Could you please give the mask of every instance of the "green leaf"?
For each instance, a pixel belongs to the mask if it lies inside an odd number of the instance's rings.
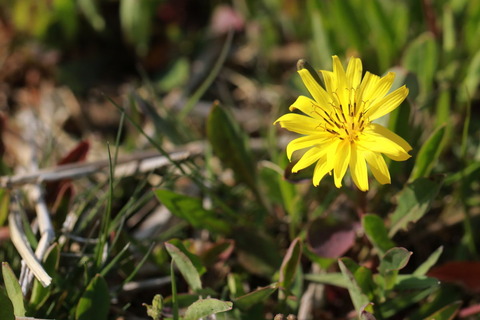
[[[421,291],[406,291],[406,293],[397,295],[395,298],[386,300],[385,302],[379,305],[380,312],[385,320],[396,315],[402,310],[416,303],[425,298],[438,289],[438,285],[436,285],[425,289]]]
[[[151,24],[153,9],[151,1],[121,0],[120,3],[120,19],[121,25],[127,40],[134,44],[137,52],[139,55],[144,56],[148,52],[151,29]]]
[[[442,142],[446,131],[446,127],[447,126],[443,125],[436,129],[422,146],[416,158],[415,166],[414,167],[410,178],[410,182],[421,177],[425,177],[429,176],[432,170],[438,159],[443,148]]]
[[[224,234],[229,233],[231,228],[229,224],[218,218],[214,212],[203,208],[201,199],[191,197],[184,195],[178,194],[172,191],[165,189],[156,189],[154,192],[159,201],[176,216],[186,220],[194,227],[198,229],[206,229],[212,232]]]
[[[394,287],[395,290],[416,290],[429,288],[434,286],[438,286],[440,283],[438,279],[425,276],[412,275],[408,274],[406,275],[397,275],[396,283]]]
[[[357,313],[359,317],[362,312],[364,306],[370,302],[366,294],[363,293],[361,288],[354,275],[354,272],[360,268],[357,264],[353,265],[351,259],[347,258],[343,258],[338,260],[339,267],[344,277],[348,284],[347,287],[353,304]]]
[[[395,245],[392,240],[388,236],[387,228],[386,230],[382,217],[381,219],[378,215],[372,214],[367,214],[362,217],[362,222],[365,233],[370,241],[374,246],[377,250],[380,256],[384,255],[386,251],[394,247]]]
[[[199,257],[196,255],[187,250],[187,249],[182,241],[178,239],[172,239],[167,242],[167,243],[171,244],[178,248],[183,254],[187,256],[187,257],[192,263],[195,267],[200,276],[206,272],[206,269]]]
[[[420,90],[421,88],[419,99],[421,103],[425,103],[426,96],[432,92],[432,86],[434,82],[434,77],[437,70],[438,60],[438,49],[434,35],[430,33],[423,33],[411,43],[407,49],[403,60],[403,64],[405,68],[415,73],[418,77],[421,85]],[[424,58],[428,56],[428,60]]]
[[[201,299],[195,302],[187,308],[185,313],[184,320],[195,320],[206,317],[210,315],[231,310],[233,304],[229,301],[223,301],[216,299],[210,298],[205,299]]]
[[[457,301],[453,303],[448,305],[437,311],[431,315],[425,318],[425,320],[450,320],[454,319],[458,312],[462,303],[462,301]]]
[[[427,259],[427,260],[420,265],[413,273],[413,275],[420,276],[422,276],[426,274],[430,269],[432,267],[435,265],[441,255],[443,251],[443,246],[441,246],[435,250]]]
[[[399,229],[406,229],[409,223],[418,221],[426,213],[429,208],[431,203],[439,192],[443,182],[443,176],[435,176],[428,178],[420,178],[407,185],[401,192],[398,198],[398,206],[391,216],[391,227],[389,233],[389,237],[392,238]]]
[[[77,3],[78,7],[83,13],[90,24],[97,32],[102,32],[105,28],[105,21],[99,12],[99,7],[98,9],[97,1],[93,0],[78,0]]]
[[[280,270],[279,282],[280,286],[288,290],[291,284],[295,277],[296,271],[300,262],[302,251],[302,243],[300,238],[296,238],[291,244],[283,260]]]
[[[75,312],[75,320],[90,320],[92,319],[101,320],[107,319],[110,306],[110,299],[108,287],[107,283],[101,275],[97,274],[90,282],[78,303]]]
[[[13,306],[14,312],[15,317],[25,317],[26,312],[23,297],[22,291],[19,283],[15,275],[7,262],[2,262],[2,273],[4,281],[7,294]]]
[[[394,247],[386,252],[382,258],[380,262],[379,269],[380,273],[385,274],[391,271],[396,271],[400,270],[406,266],[411,256],[412,252],[411,252],[404,248],[398,247]]]
[[[13,307],[12,303],[5,292],[5,289],[2,287],[0,287],[0,319],[5,320],[15,320],[14,308]]]
[[[440,283],[438,279],[425,276],[410,275],[408,274],[406,275],[397,275],[396,282],[394,288],[396,290],[417,290],[429,288],[434,286],[438,286]]]
[[[256,168],[251,153],[246,144],[246,136],[241,132],[239,128],[225,108],[221,107],[218,103],[214,103],[207,121],[207,136],[214,153],[218,156],[225,166],[232,169],[236,177],[237,181],[245,183],[256,194],[258,194],[256,180]]]
[[[30,307],[35,310],[37,310],[46,302],[50,295],[51,286],[45,288],[41,284],[36,278],[34,282],[30,299]],[[48,275],[55,275],[59,264],[60,254],[60,249],[57,243],[54,243],[48,250],[45,256],[43,266]]]
[[[343,288],[347,288],[349,284],[348,279],[346,279],[342,273],[323,273],[321,274],[307,274],[304,276],[305,280],[331,285]]]
[[[156,83],[162,92],[168,92],[185,84],[188,79],[190,75],[190,70],[189,72],[190,67],[188,59],[184,57],[176,59],[173,63]]]
[[[247,310],[256,304],[261,303],[278,289],[278,284],[276,283],[268,286],[259,288],[254,291],[247,294],[239,297],[234,300],[234,305],[242,310]]]
[[[194,265],[188,257],[179,248],[172,244],[166,242],[165,246],[168,252],[172,258],[175,264],[184,278],[187,282],[189,286],[193,291],[199,291],[202,287],[200,276],[197,270]]]
[[[465,102],[472,98],[475,93],[477,88],[480,83],[480,51],[478,51],[473,57],[469,64],[467,68],[467,73],[463,82],[463,84],[459,88],[459,95],[458,99],[462,102]]]

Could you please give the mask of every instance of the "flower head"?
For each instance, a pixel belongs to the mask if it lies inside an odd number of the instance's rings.
[[[408,94],[408,89],[403,86],[388,94],[395,76],[392,72],[382,77],[367,72],[362,80],[362,64],[360,58],[351,58],[345,71],[338,57],[333,55],[333,72],[321,70],[325,85],[325,90],[315,78],[316,74],[312,74],[300,60],[298,73],[314,100],[301,95],[290,107],[290,111],[298,110],[305,114],[289,113],[276,120],[283,128],[303,135],[302,137],[292,140],[287,146],[286,150],[289,161],[295,151],[309,148],[294,166],[291,172],[297,172],[316,162],[313,175],[313,185],[318,186],[322,178],[333,171],[334,181],[337,188],[342,187],[342,180],[348,168],[355,185],[364,192],[369,188],[367,169],[367,162],[374,177],[382,184],[390,183],[390,174],[382,154],[393,160],[404,161],[411,157],[408,153],[412,148],[404,139],[382,126],[371,122],[392,111],[400,105]]]

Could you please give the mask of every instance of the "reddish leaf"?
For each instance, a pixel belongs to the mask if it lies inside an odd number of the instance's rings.
[[[56,181],[47,183],[45,188],[46,190],[46,197],[47,203],[56,206],[63,201],[64,195],[71,195],[73,192],[73,190],[67,190],[73,187],[70,182],[70,179],[63,179],[65,180]],[[85,160],[88,153],[90,146],[90,144],[86,139],[78,144],[60,160],[57,164],[60,165],[70,164],[72,163],[81,162]]]
[[[469,290],[473,292],[480,292],[480,262],[472,261],[450,261],[440,266],[432,268],[427,274],[430,277],[434,277],[441,281],[458,284]]]
[[[85,160],[88,153],[90,146],[90,142],[89,144],[88,140],[84,140],[79,143],[79,144],[60,160],[57,164],[60,165],[68,164],[72,163],[81,162]]]
[[[313,252],[320,256],[330,258],[336,258],[340,257],[348,251],[353,245],[355,241],[355,230],[359,227],[353,224],[329,220],[324,218],[320,218],[314,221],[313,221],[308,230],[307,238],[308,244]]]
[[[228,257],[232,254],[235,244],[234,240],[220,240],[219,242],[210,244],[205,251],[201,253],[200,257],[203,263],[206,267],[210,266],[218,262],[223,262],[228,259]]]

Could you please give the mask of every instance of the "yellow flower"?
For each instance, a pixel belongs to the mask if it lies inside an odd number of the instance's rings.
[[[374,177],[382,184],[390,183],[390,175],[382,153],[393,160],[404,161],[411,157],[408,153],[412,148],[404,139],[382,126],[372,122],[397,108],[408,95],[408,90],[404,85],[387,95],[392,85],[395,75],[391,72],[382,77],[367,72],[362,80],[362,64],[360,58],[351,58],[345,71],[338,57],[333,55],[333,72],[321,70],[326,90],[322,87],[311,72],[300,62],[298,72],[314,100],[301,95],[290,107],[290,111],[299,110],[306,115],[291,113],[282,116],[274,122],[289,130],[304,135],[291,141],[287,146],[286,153],[290,161],[294,151],[309,148],[292,168],[292,172],[297,172],[316,162],[313,175],[313,185],[318,186],[322,178],[333,170],[334,181],[337,188],[342,187],[342,180],[348,168],[355,185],[364,192],[369,188],[367,169],[367,162]]]

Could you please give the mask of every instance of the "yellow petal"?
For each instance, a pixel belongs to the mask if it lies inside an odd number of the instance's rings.
[[[281,127],[293,132],[306,135],[314,134],[318,133],[318,131],[322,123],[317,119],[302,115],[293,113],[289,113],[282,116],[275,121],[274,124],[279,123]]]
[[[295,173],[309,166],[322,157],[325,153],[321,151],[321,149],[314,147],[310,149],[309,149],[292,168],[292,172]]]
[[[326,155],[318,161],[314,169],[314,172],[312,181],[314,186],[318,186],[323,177],[330,171],[334,168],[328,166],[328,155]]]
[[[350,141],[343,141],[339,143],[339,144],[335,153],[334,170],[334,181],[337,188],[340,188],[342,185],[342,180],[346,172],[350,159]]]
[[[378,81],[376,90],[375,91],[376,98],[382,98],[387,94],[391,87],[393,83],[395,77],[395,73],[391,72],[388,72],[387,74]]]
[[[295,139],[289,142],[286,148],[287,157],[291,162],[291,156],[295,151],[309,147],[318,146],[321,144],[326,142],[326,140],[331,139],[332,135],[333,134],[326,132],[306,136]]]
[[[374,120],[382,116],[391,112],[397,108],[405,99],[409,92],[406,86],[402,86],[386,96],[381,99],[374,102],[365,114],[366,117],[370,119],[370,121]]]
[[[376,89],[379,81],[380,81],[380,77],[369,72],[366,72],[366,73],[360,85],[357,93],[356,98],[358,102],[363,102],[368,105],[369,104],[370,104],[372,100],[375,96],[374,97],[375,87]]]
[[[348,109],[349,99],[350,88],[348,84],[345,71],[340,60],[337,56],[333,56],[333,70],[335,87],[333,91],[337,94],[340,101],[340,104],[344,113],[348,113]]]
[[[329,109],[326,109],[319,105],[313,100],[307,97],[303,96],[299,96],[295,102],[290,106],[289,111],[293,111],[297,109],[301,111],[305,114],[314,118],[320,119],[325,115],[324,111],[328,113]]]
[[[362,151],[358,150],[354,147],[351,148],[350,165],[350,170],[351,176],[356,186],[362,191],[367,191],[369,187],[367,168],[366,161]]]
[[[336,90],[336,86],[334,82],[334,76],[333,72],[324,70],[320,70],[320,71],[322,74],[325,84],[326,89],[328,93],[332,93],[333,92]]]
[[[307,69],[302,69],[297,71],[301,77],[302,80],[307,89],[318,104],[320,106],[325,108],[329,108],[330,104],[330,100],[329,96],[325,90],[321,86],[313,77]]]
[[[312,181],[314,186],[318,186],[320,182],[325,175],[333,170],[335,157],[334,151],[335,152],[338,145],[338,139],[327,146],[325,146],[325,155],[319,159],[315,167]]]
[[[370,171],[371,170],[376,180],[381,184],[390,184],[391,180],[388,168],[382,155],[377,153],[371,152],[364,152],[365,158],[370,167]]]
[[[351,57],[349,61],[347,68],[346,75],[348,83],[348,88],[352,88],[356,89],[360,84],[362,73],[362,63],[360,59],[359,58],[355,58]]]
[[[413,149],[412,148],[407,141],[406,141],[398,135],[383,126],[379,124],[373,123],[372,123],[367,127],[367,131],[371,131],[381,135],[394,142],[400,146],[407,152],[411,151]]]
[[[393,141],[377,133],[371,131],[367,133],[365,132],[361,139],[355,143],[366,151],[370,151],[384,154],[393,160],[398,161],[402,161],[406,160],[411,157],[402,147]]]

